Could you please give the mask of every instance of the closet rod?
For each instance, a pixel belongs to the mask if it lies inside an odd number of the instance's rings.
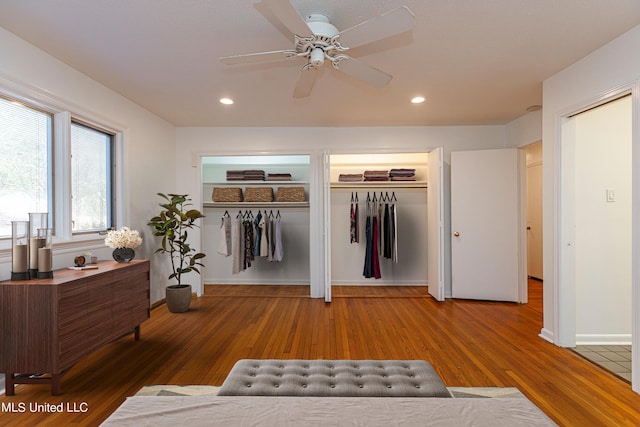
[[[411,184],[389,184],[385,185],[377,184],[372,185],[362,184],[341,184],[332,184],[331,187],[333,189],[348,189],[350,190],[355,189],[359,189],[362,191],[378,191],[381,189],[385,189],[389,191],[399,188],[427,188],[427,183]]]

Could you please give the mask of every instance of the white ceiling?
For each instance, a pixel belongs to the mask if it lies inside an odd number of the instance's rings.
[[[351,50],[349,54],[395,76],[389,85],[381,89],[372,88],[325,65],[310,97],[294,100],[291,94],[304,60],[298,59],[275,63],[232,66],[220,64],[219,56],[294,48],[291,36],[257,0],[0,0],[0,25],[43,50],[177,126],[399,126],[504,124],[526,113],[527,106],[542,103],[542,81],[640,23],[640,0],[290,0],[302,16],[316,12],[328,16],[339,31],[390,9],[406,4],[416,16],[414,31]],[[409,104],[409,98],[419,94],[428,98],[423,105]],[[217,100],[226,95],[236,100],[233,106],[222,106]]]

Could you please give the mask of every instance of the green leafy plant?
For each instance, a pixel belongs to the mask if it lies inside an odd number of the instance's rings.
[[[188,241],[188,230],[199,227],[195,222],[200,218],[205,218],[198,209],[189,209],[192,204],[188,195],[156,193],[166,201],[158,204],[162,209],[158,215],[151,218],[148,225],[152,227],[153,235],[162,237],[161,246],[154,253],[168,253],[171,260],[172,274],[168,276],[169,280],[176,278],[178,286],[182,285],[182,274],[192,272],[200,273],[199,267],[204,267],[201,261],[205,254],[197,251],[191,247]]]

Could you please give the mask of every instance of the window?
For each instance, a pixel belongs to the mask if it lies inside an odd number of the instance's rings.
[[[74,119],[71,112],[65,110],[63,105],[43,103],[39,100],[24,102],[20,99],[0,94],[0,249],[5,249],[11,235],[11,221],[28,220],[29,212],[49,212],[54,235],[66,241],[75,235],[95,233],[116,226],[115,191],[116,180],[115,173],[116,141],[118,133],[100,125]],[[81,236],[81,240],[91,239],[91,236]]]
[[[27,220],[29,212],[53,212],[52,175],[52,128],[53,118],[52,114],[0,97],[0,238],[11,237],[11,220]]]
[[[71,190],[72,200],[72,233],[93,232],[103,230],[112,227],[113,207],[112,186],[113,173],[114,135],[77,122],[71,122],[71,176],[72,186]]]

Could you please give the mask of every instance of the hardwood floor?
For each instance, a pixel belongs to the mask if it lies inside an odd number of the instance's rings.
[[[0,425],[98,425],[128,397],[146,385],[175,384],[220,385],[235,362],[240,358],[373,359],[424,359],[430,361],[447,386],[481,386],[516,387],[561,426],[640,426],[640,396],[632,392],[629,384],[587,361],[569,349],[558,348],[538,337],[542,324],[540,282],[530,281],[530,304],[452,300],[438,302],[428,296],[425,287],[333,287],[333,303],[308,298],[308,287],[284,286],[207,286],[207,296],[193,300],[191,311],[172,315],[163,305],[152,311],[151,319],[143,324],[141,341],[135,342],[131,336],[125,337],[96,352],[72,368],[62,380],[62,396],[52,396],[46,385],[18,385],[15,396],[0,396]],[[29,405],[34,403],[55,405],[62,402],[65,411],[61,413],[30,413]],[[18,411],[21,403],[25,405],[25,413],[9,413],[11,403]]]

